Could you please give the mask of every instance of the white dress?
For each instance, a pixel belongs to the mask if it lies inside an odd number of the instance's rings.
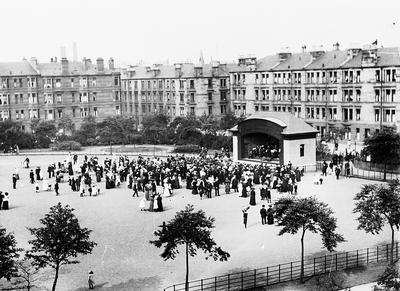
[[[146,209],[147,208],[146,204],[146,200],[145,197],[143,197],[140,202],[139,207],[141,210]]]
[[[164,183],[164,186],[163,197],[169,197],[171,196],[170,191],[170,184],[168,183]]]

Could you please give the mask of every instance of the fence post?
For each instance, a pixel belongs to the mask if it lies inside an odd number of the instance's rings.
[[[324,261],[324,273],[326,273],[326,269],[327,259],[325,254]]]
[[[316,260],[314,256],[313,263],[313,273],[315,276],[315,262]]]
[[[253,283],[255,289],[256,286],[256,271],[258,270],[254,269],[254,285]]]
[[[201,291],[203,291],[203,279],[201,279]]]
[[[241,273],[241,289],[243,289],[243,270]]]
[[[377,262],[379,262],[379,246],[377,246]]]
[[[278,281],[280,284],[281,267],[280,263],[279,265],[278,270]]]
[[[389,246],[387,243],[386,248],[386,258],[387,262],[389,258],[389,250],[388,246]]]
[[[213,287],[215,287],[215,291],[217,290],[217,277],[215,277],[214,284],[215,282],[215,286]]]
[[[293,281],[292,276],[293,262],[292,263],[291,261],[290,266],[290,271],[291,269],[290,274],[291,281],[292,279]]]
[[[357,251],[356,264],[357,268],[358,266],[358,262],[359,256],[358,249]]]
[[[337,265],[338,257],[336,252],[335,257],[335,268],[337,272]]]
[[[346,252],[346,270],[348,267],[348,252]]]
[[[267,277],[266,284],[268,287],[269,283],[269,267],[267,267]]]
[[[176,289],[174,284],[173,286],[173,290],[175,291]]]
[[[230,290],[230,274],[228,274],[228,291]]]

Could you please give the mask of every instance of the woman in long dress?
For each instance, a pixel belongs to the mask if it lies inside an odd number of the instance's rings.
[[[253,206],[257,205],[256,204],[256,196],[255,198],[256,194],[254,189],[252,186],[250,193],[250,202],[249,204]]]
[[[162,212],[163,210],[162,198],[161,195],[158,194],[157,197],[157,211]]]
[[[154,210],[154,201],[155,195],[151,195],[150,197],[150,201],[148,211],[153,212]]]
[[[169,189],[169,183],[165,182],[164,185],[163,193],[163,197],[170,197],[171,195]]]

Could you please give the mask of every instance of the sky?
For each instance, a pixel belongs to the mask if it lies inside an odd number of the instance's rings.
[[[394,0],[248,0],[76,0],[13,0],[1,2],[0,33],[1,31],[0,62],[18,61],[24,58],[37,57],[39,61],[46,62],[55,56],[60,57],[60,46],[66,46],[67,59],[72,59],[72,43],[77,42],[79,60],[85,57],[94,60],[98,57],[108,58],[113,57],[117,64],[125,65],[141,63],[150,64],[159,63],[198,62],[201,52],[205,61],[218,60],[225,62],[235,61],[240,56],[252,55],[260,58],[264,56],[274,54],[287,47],[293,52],[298,52],[304,44],[308,50],[322,45],[325,50],[331,50],[334,43],[339,42],[341,50],[353,46],[361,47],[378,39],[378,46],[400,46],[400,0]]]

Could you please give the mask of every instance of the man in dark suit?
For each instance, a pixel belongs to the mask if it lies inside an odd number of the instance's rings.
[[[268,222],[266,221],[267,215],[267,210],[265,209],[265,205],[262,205],[262,209],[261,207],[260,212],[262,223],[262,225],[266,224]]]

